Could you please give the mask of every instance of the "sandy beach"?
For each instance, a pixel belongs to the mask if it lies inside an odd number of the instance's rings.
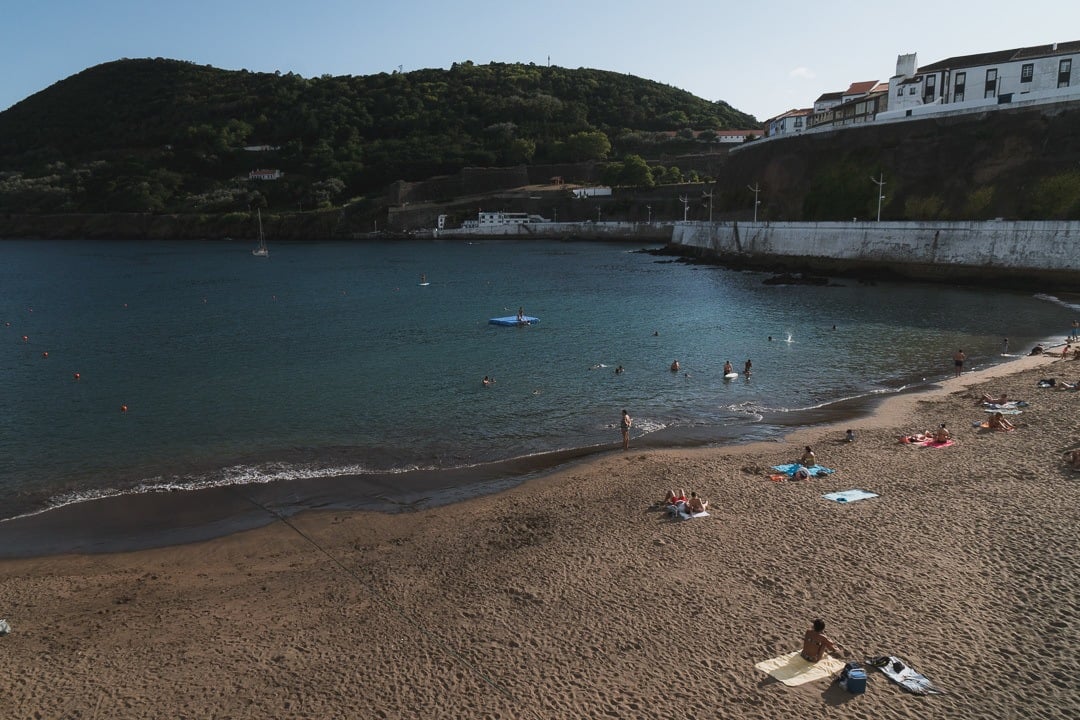
[[[1064,465],[1062,452],[1080,445],[1080,393],[1035,387],[1039,378],[1080,379],[1080,362],[1031,357],[944,382],[935,391],[891,397],[871,416],[845,425],[802,429],[778,443],[689,450],[617,450],[497,494],[438,508],[396,514],[315,512],[209,542],[121,554],[49,557],[0,561],[0,614],[13,630],[0,638],[0,697],[5,717],[26,718],[1068,718],[1080,713],[1080,596],[1077,542],[1079,473]],[[852,695],[827,679],[789,688],[754,668],[755,663],[798,649],[803,631],[818,616],[849,660],[884,655],[902,656],[948,694],[928,697],[909,694],[872,669],[865,695]],[[987,416],[975,401],[983,391],[1029,401],[1011,433],[975,429],[971,423]],[[694,490],[711,501],[709,518],[674,522],[658,507],[666,488]],[[769,466],[795,461],[808,443],[834,474],[804,482],[771,482]],[[956,445],[939,449],[900,444],[899,436],[936,427],[948,422]],[[880,496],[848,505],[823,500],[824,493],[859,488]],[[855,442],[843,442],[846,427],[856,430]]]

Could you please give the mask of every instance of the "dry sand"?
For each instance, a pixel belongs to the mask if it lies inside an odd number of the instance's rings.
[[[1080,476],[1064,466],[1062,451],[1080,444],[1080,393],[1035,389],[1040,376],[1078,378],[1080,364],[1030,358],[945,383],[935,393],[894,397],[873,417],[851,423],[859,435],[854,443],[842,443],[844,427],[806,428],[780,443],[688,451],[615,452],[492,496],[409,514],[316,513],[206,543],[116,555],[53,557],[0,562],[0,613],[14,629],[0,640],[0,716],[24,718],[1067,718],[1080,712],[1077,488]],[[754,669],[754,663],[795,649],[806,625],[819,616],[853,659],[888,653],[902,656],[950,694],[933,697],[910,696],[872,669],[866,695],[853,696],[826,680],[790,689]],[[985,390],[1031,401],[1014,433],[977,432],[970,423],[985,416],[972,399]],[[792,461],[808,442],[835,475],[802,483],[772,483],[765,478],[769,465]],[[675,523],[654,507],[668,487],[694,489],[711,500],[711,518]],[[944,419],[959,442],[946,450],[899,445],[899,434],[932,428]],[[822,493],[853,488],[871,490],[881,497],[848,505],[824,501]]]

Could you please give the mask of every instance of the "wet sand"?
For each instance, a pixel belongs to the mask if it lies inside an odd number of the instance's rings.
[[[378,718],[773,718],[780,717],[897,718],[1072,717],[1079,709],[1077,491],[1080,474],[1065,467],[1061,453],[1080,444],[1080,393],[1036,389],[1040,377],[1077,380],[1080,364],[1036,356],[945,382],[935,392],[890,398],[869,417],[841,425],[800,429],[782,441],[722,448],[639,449],[608,453],[501,492],[431,509],[392,514],[333,510],[313,512],[205,542],[126,553],[54,556],[0,561],[0,614],[14,629],[0,640],[5,671],[0,689],[14,717],[155,718],[373,717]],[[938,697],[912,697],[872,670],[866,695],[852,696],[826,680],[789,688],[754,669],[754,663],[792,650],[812,618],[823,617],[849,658],[899,654],[949,693]],[[984,391],[1030,401],[1011,434],[977,430],[971,423],[986,417],[974,400]],[[835,474],[801,483],[770,483],[768,466],[793,461],[806,443]],[[670,521],[657,504],[667,487],[693,489],[711,500],[711,518]],[[899,435],[930,429],[945,420],[958,441],[944,450],[897,443]],[[821,494],[857,487],[881,496],[848,505],[825,501]],[[842,441],[849,425],[858,439]]]

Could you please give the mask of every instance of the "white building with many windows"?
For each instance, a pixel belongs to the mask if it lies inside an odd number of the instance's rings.
[[[803,109],[793,109],[766,121],[766,136],[770,138],[780,136],[789,136],[803,133],[808,127],[808,119],[813,111],[812,107]]]
[[[922,117],[966,110],[985,110],[1019,104],[1028,105],[1080,100],[1080,76],[1073,68],[1080,55],[1080,41],[1069,42],[999,51],[951,58],[917,68],[916,54],[898,56],[896,73],[889,81],[888,111],[877,116],[878,121]]]

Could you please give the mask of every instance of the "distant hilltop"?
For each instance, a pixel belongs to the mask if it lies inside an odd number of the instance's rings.
[[[117,61],[90,68],[37,93],[0,114],[0,212],[127,212],[220,213],[260,207],[301,211],[334,206],[384,190],[391,182],[417,180],[477,167],[605,161],[631,154],[677,154],[712,145],[729,130],[758,130],[757,120],[722,101],[708,101],[673,87],[634,76],[600,70],[497,63],[457,63],[451,68],[376,75],[305,78],[292,74],[229,71],[161,58]]]

